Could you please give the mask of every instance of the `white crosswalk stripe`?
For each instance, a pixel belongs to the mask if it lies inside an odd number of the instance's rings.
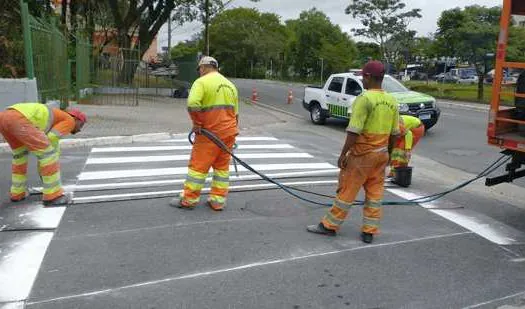
[[[192,146],[183,138],[174,138],[154,143],[146,143],[115,147],[101,147],[93,148],[82,172],[78,177],[78,183],[71,187],[65,188],[74,192],[73,203],[85,203],[157,197],[176,195],[182,188],[187,172],[187,166]],[[236,155],[255,169],[291,185],[302,186],[337,183],[337,175],[339,171],[337,167],[276,138],[269,136],[242,136],[237,138],[238,147],[234,150]],[[237,173],[233,164],[230,167],[231,190],[259,189],[270,188],[274,185],[265,183],[260,177],[252,173],[242,166],[237,166]],[[207,192],[208,188],[204,188],[203,192]],[[210,184],[210,178],[205,183]]]

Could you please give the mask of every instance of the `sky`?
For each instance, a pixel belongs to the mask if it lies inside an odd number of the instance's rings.
[[[350,2],[350,0],[261,0],[257,3],[250,2],[249,0],[234,0],[227,8],[244,7],[250,7],[257,8],[259,11],[276,13],[282,17],[282,21],[298,18],[300,12],[315,7],[326,14],[334,24],[338,24],[343,30],[351,35],[350,30],[360,26],[359,22],[353,19],[350,15],[347,15],[343,12]],[[502,5],[502,0],[405,0],[404,2],[409,9],[418,8],[422,10],[421,14],[422,18],[412,21],[409,28],[417,31],[420,36],[427,35],[436,31],[437,21],[442,11],[458,7],[463,7],[476,4],[489,7]],[[194,34],[202,30],[202,25],[198,23],[190,23],[172,29],[172,45],[176,45],[178,41],[183,41],[190,38]],[[165,25],[159,33],[158,40],[159,52],[162,46],[167,46],[168,42],[167,37],[167,26]],[[356,41],[362,40],[364,38],[354,37]]]

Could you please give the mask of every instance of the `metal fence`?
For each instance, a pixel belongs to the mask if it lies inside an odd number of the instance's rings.
[[[59,100],[62,102],[68,102],[71,87],[70,72],[68,54],[68,38],[59,31],[58,27],[50,22],[42,19],[37,19],[29,14],[27,4],[21,1],[21,9],[23,25],[26,68],[26,73],[29,78],[36,78],[39,92],[40,100],[44,102],[48,100]]]
[[[72,35],[62,33],[57,22],[52,17],[48,20],[38,19],[29,14],[27,4],[20,0],[23,27],[26,70],[28,78],[36,78],[40,101],[59,100],[63,108],[67,106],[70,100],[75,100],[82,104],[113,105],[123,105],[134,106],[139,104],[139,99],[152,99],[156,96],[183,96],[197,76],[196,70],[196,57],[190,57],[169,65],[148,64],[140,59],[140,46],[134,46],[130,49],[118,48],[112,48],[106,52],[101,46],[92,46],[89,38],[84,37],[80,34]]]

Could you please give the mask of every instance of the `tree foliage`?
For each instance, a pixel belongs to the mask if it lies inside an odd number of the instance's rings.
[[[436,36],[442,47],[444,52],[457,57],[475,67],[479,78],[478,91],[478,99],[483,100],[483,82],[486,72],[487,55],[495,52],[497,37],[499,30],[499,21],[501,10],[499,7],[489,8],[475,5],[459,9],[444,11],[438,21],[438,30]]]
[[[352,29],[352,32],[358,36],[362,36],[373,40],[378,43],[381,49],[381,54],[386,58],[389,53],[387,43],[392,37],[407,32],[407,28],[410,21],[415,18],[421,18],[420,9],[405,10],[406,4],[400,0],[352,0],[351,4],[346,8],[345,12],[360,21],[363,27]]]
[[[308,11],[303,11],[297,20],[290,20],[286,23],[289,34],[289,40],[287,53],[287,57],[294,69],[302,78],[310,76],[315,71],[319,71],[321,58],[325,77],[326,75],[334,72],[347,70],[351,67],[353,62],[357,57],[357,52],[354,41],[345,33],[341,29],[338,25],[334,25],[324,13],[314,8]]]
[[[221,63],[221,69],[227,73],[236,76],[251,77],[256,73],[264,76],[267,66],[269,70],[270,63],[276,68],[280,67],[281,61],[280,56],[284,50],[285,46],[286,38],[285,28],[276,14],[266,13],[261,13],[255,9],[243,8],[238,8],[225,11],[217,15],[213,20],[210,29],[211,54],[216,56]]]

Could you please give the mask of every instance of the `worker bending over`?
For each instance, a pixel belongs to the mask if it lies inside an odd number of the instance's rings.
[[[172,200],[169,205],[191,210],[199,203],[201,193],[207,178],[210,167],[214,168],[210,194],[208,200],[208,204],[213,210],[220,211],[225,207],[229,184],[229,175],[230,155],[222,150],[212,141],[205,136],[200,134],[200,129],[206,129],[221,139],[228,148],[232,149],[235,143],[235,139],[238,134],[238,92],[235,85],[218,72],[218,62],[214,58],[205,56],[200,60],[198,68],[201,77],[196,80],[192,85],[188,99],[188,111],[193,124],[193,131],[196,135],[192,150],[183,192],[179,197]]]
[[[29,152],[35,154],[38,160],[38,171],[43,183],[43,201],[45,205],[61,205],[67,203],[61,181],[59,158],[60,156],[59,141],[62,136],[79,133],[87,120],[85,114],[76,109],[65,111],[39,103],[19,103],[9,107],[4,111],[0,113],[0,132],[11,148],[13,153],[12,168],[12,180],[10,192],[10,201],[17,202],[25,199],[28,194],[27,187],[27,178],[28,156]]]
[[[391,156],[389,177],[394,177],[395,169],[399,167],[407,167],[411,157],[412,150],[418,143],[425,133],[425,127],[419,118],[407,115],[400,115],[400,134],[396,140]]]
[[[382,201],[384,189],[385,169],[389,161],[389,152],[392,148],[395,140],[395,136],[399,134],[399,117],[398,104],[394,98],[382,90],[382,83],[385,72],[383,64],[377,61],[371,61],[366,64],[362,71],[364,88],[368,90],[356,98],[352,106],[352,112],[347,131],[346,141],[338,161],[340,171],[337,195],[330,210],[329,209],[319,224],[306,227],[309,232],[334,236],[346,218],[360,189],[364,187],[366,196],[363,211],[363,220],[361,238],[364,243],[372,243],[373,235],[379,233],[379,226],[382,213]]]

